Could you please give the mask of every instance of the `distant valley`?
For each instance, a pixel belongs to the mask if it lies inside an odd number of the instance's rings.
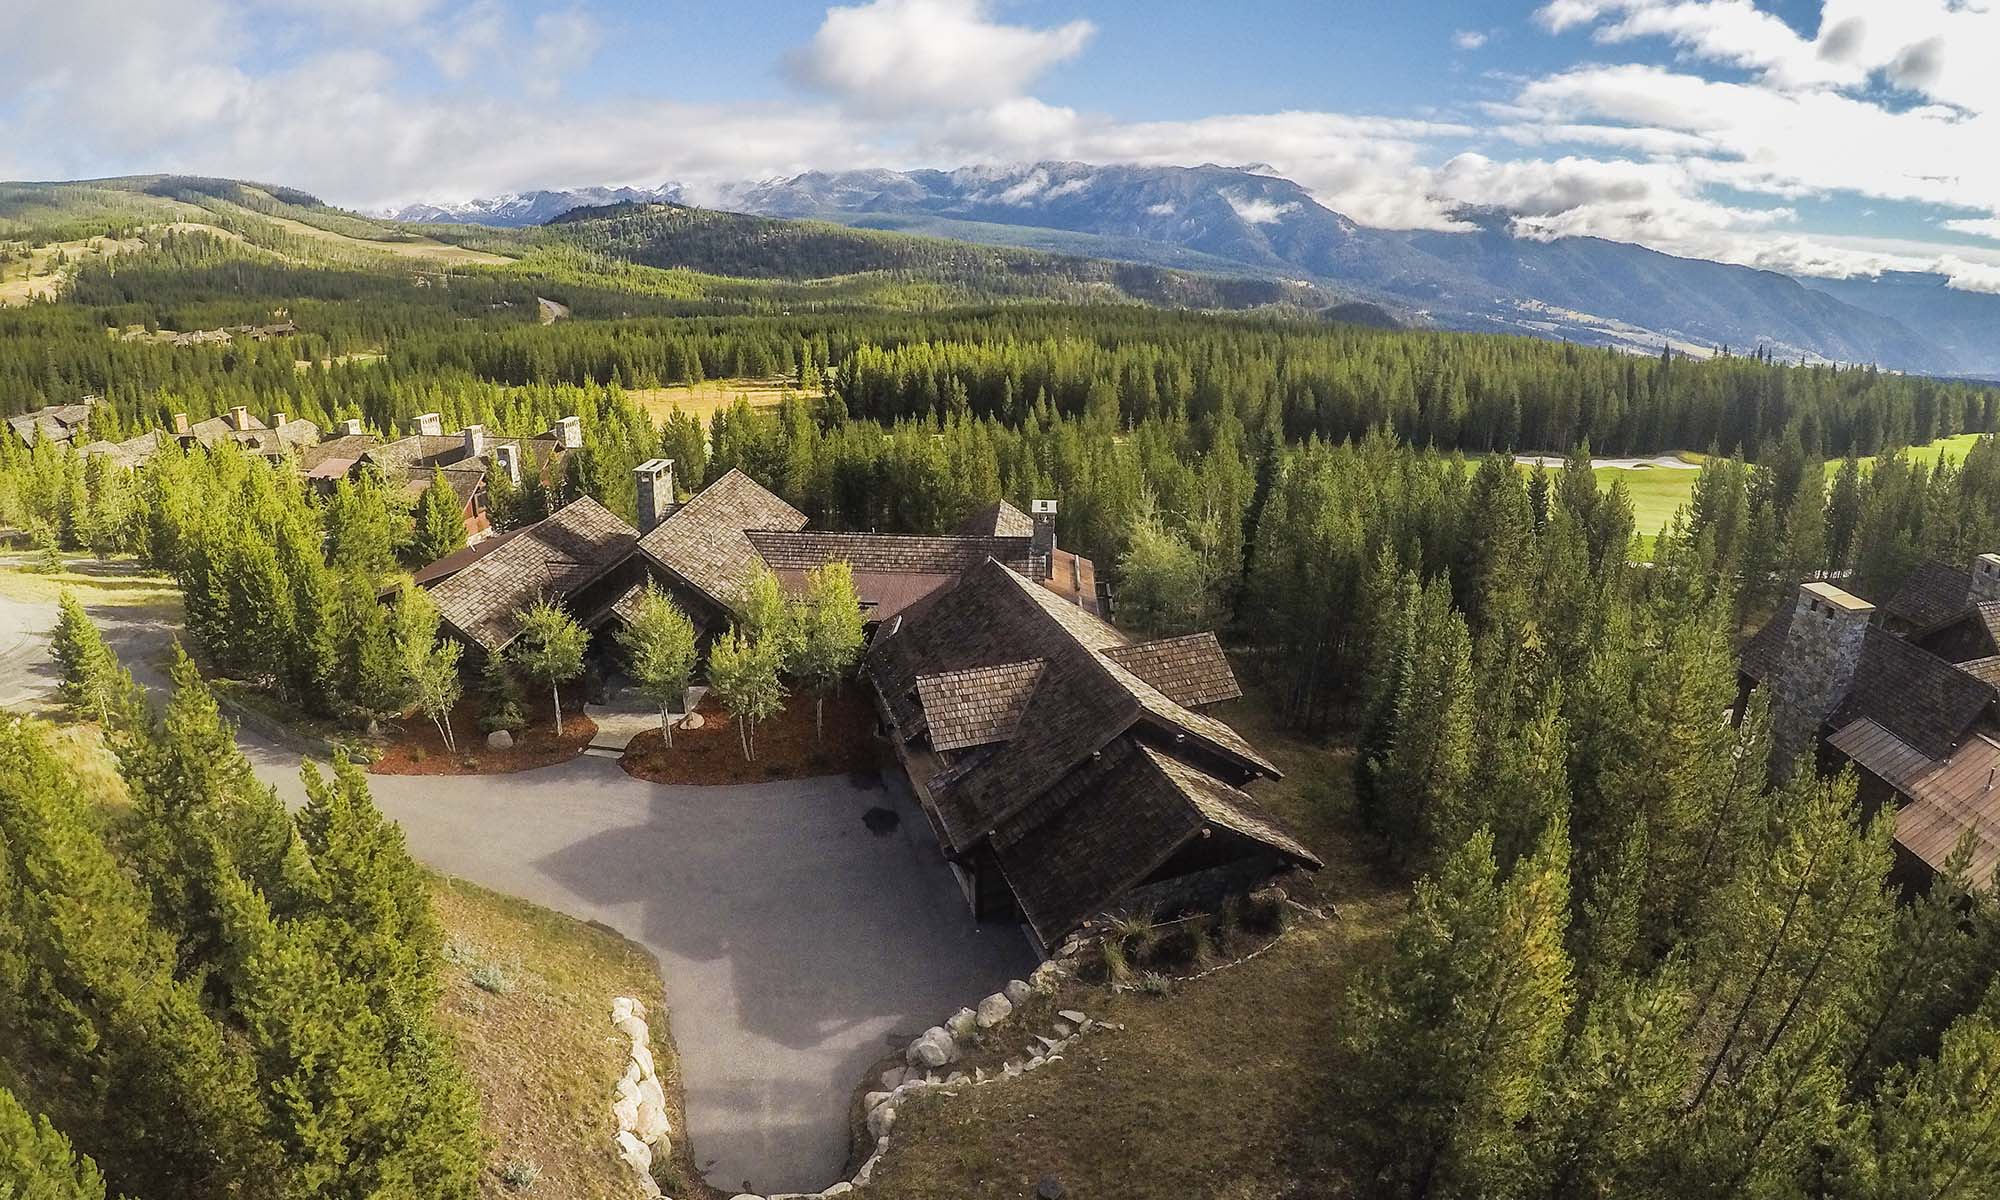
[[[1876,364],[1899,371],[2000,378],[2000,296],[1949,289],[1940,277],[1908,274],[1844,280],[1796,279],[1779,273],[1661,253],[1635,245],[1592,238],[1540,240],[1515,236],[1505,214],[1467,212],[1468,233],[1369,229],[1322,205],[1301,186],[1258,167],[1145,167],[1046,162],[1013,167],[951,170],[812,172],[785,179],[731,185],[697,197],[710,207],[771,217],[814,219],[876,229],[1311,286],[1366,305],[1362,312],[1416,326],[1527,334],[1655,353],[1665,344],[1694,355],[1763,350],[1784,358]],[[456,205],[415,205],[391,216],[412,223],[458,222],[510,227],[540,224],[574,208],[621,202],[688,201],[690,190],[670,183],[659,187],[541,191]]]

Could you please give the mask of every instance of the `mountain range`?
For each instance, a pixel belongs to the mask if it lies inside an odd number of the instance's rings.
[[[458,222],[510,227],[539,224],[578,207],[698,198],[709,207],[770,217],[799,218],[1120,261],[1313,285],[1388,312],[1408,325],[1535,335],[1656,353],[1664,344],[1692,354],[1761,349],[1786,358],[1872,364],[1914,372],[2000,379],[2000,296],[1950,289],[1938,275],[1905,274],[1839,280],[1810,278],[1667,254],[1636,245],[1594,238],[1520,237],[1506,213],[1470,210],[1459,213],[1464,232],[1402,231],[1366,227],[1320,204],[1306,189],[1262,166],[1167,167],[1047,162],[1005,167],[824,172],[696,190],[677,186],[536,191],[457,205],[418,205],[390,215],[410,223]]]

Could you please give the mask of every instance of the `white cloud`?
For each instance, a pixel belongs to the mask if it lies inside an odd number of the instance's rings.
[[[1078,20],[1044,30],[992,21],[986,0],[874,0],[857,6],[830,8],[810,44],[791,59],[796,77],[865,111],[881,113],[920,109],[973,109],[1015,98],[1048,69],[1079,54],[1096,30],[1090,21]]]
[[[1489,39],[1489,35],[1485,32],[1474,30],[1458,30],[1453,36],[1453,45],[1460,50],[1469,51],[1477,50],[1485,46]]]
[[[1952,231],[1996,240],[2000,240],[2000,218],[1981,218],[1977,219],[1948,219],[1941,222],[1942,227]]]
[[[1279,203],[1260,197],[1250,197],[1235,189],[1225,189],[1220,194],[1239,218],[1251,224],[1274,224],[1287,214],[1298,210],[1299,206],[1296,202]]]

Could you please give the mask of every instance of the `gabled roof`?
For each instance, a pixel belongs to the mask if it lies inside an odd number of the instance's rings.
[[[721,609],[735,611],[760,559],[746,532],[750,530],[796,531],[806,525],[806,517],[735,468],[693,496],[638,542],[647,556],[700,591]]]
[[[162,446],[165,435],[157,431],[149,431],[117,443],[99,440],[83,446],[80,452],[85,455],[108,455],[121,466],[131,468],[147,460]]]
[[[1264,815],[1247,794],[1133,739],[1121,738],[1038,798],[993,834],[993,846],[1001,868],[1038,940],[1049,946],[1085,919],[1114,905],[1119,897],[1147,879],[1208,826],[1223,828],[1300,863],[1317,867],[1321,861]]]
[[[1936,560],[1924,560],[1913,570],[1881,608],[1886,615],[1922,631],[1957,615],[1969,606],[1969,596],[1973,580],[1969,572]]]
[[[1021,662],[917,676],[916,685],[924,722],[933,748],[940,751],[959,750],[1006,740],[1014,735],[1029,698],[1047,663],[1043,659],[1032,659]]]
[[[1242,692],[1213,632],[1200,633],[1116,647],[1104,652],[1107,658],[1128,670],[1183,706],[1194,708],[1241,697]]]
[[[504,649],[519,632],[518,614],[539,599],[563,600],[625,560],[638,540],[636,530],[588,496],[578,498],[544,520],[514,533],[503,544],[430,589],[442,616],[452,628],[490,654]]]
[[[1962,742],[1997,699],[1994,686],[1878,627],[1870,626],[1847,694],[1828,719],[1836,729],[1866,717],[1933,759],[1944,759]]]
[[[954,531],[962,536],[990,536],[1031,538],[1034,531],[1033,519],[1003,499],[974,510]]]
[[[877,637],[867,667],[900,729],[914,730],[925,713],[917,686],[918,676],[1001,666],[1039,657],[1047,664],[1025,704],[1012,738],[958,757],[929,783],[932,801],[954,851],[964,852],[1114,739],[1143,723],[1238,764],[1246,773],[1280,774],[1226,724],[1188,710],[1103,653],[1129,644],[1115,628],[990,559],[893,634]]]
[[[1954,664],[1958,669],[2000,690],[2000,654],[1966,661]]]
[[[67,442],[73,439],[76,429],[87,421],[91,406],[89,402],[46,406],[40,409],[6,418],[8,425],[26,443],[42,440],[53,442]]]
[[[1955,615],[1913,634],[1913,639],[1923,644],[1927,649],[1954,642],[1952,631],[1969,626],[1991,651],[2000,652],[2000,601],[1980,601],[1972,604]]]
[[[240,433],[264,431],[268,428],[264,422],[253,414],[245,414],[247,424],[240,431],[231,422],[228,416],[216,416],[194,423],[188,431],[197,443],[205,447],[227,440],[237,440],[236,435]]]
[[[381,442],[375,434],[339,434],[301,450],[300,465],[311,474],[329,460],[340,460],[348,467]]]

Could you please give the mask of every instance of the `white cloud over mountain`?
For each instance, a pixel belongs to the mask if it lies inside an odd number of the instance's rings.
[[[573,91],[607,37],[605,17],[586,2],[531,13],[499,0],[70,0],[0,11],[0,175],[44,178],[152,170],[198,171],[287,182],[360,207],[541,188],[685,181],[694,189],[815,168],[946,166],[1053,158],[1148,163],[1265,162],[1364,224],[1448,228],[1460,206],[1500,207],[1531,236],[1591,234],[1755,265],[1836,273],[1934,266],[1977,288],[2000,276],[2000,51],[2000,14],[1955,0],[1827,0],[1811,34],[1746,0],[1549,0],[1507,37],[1562,40],[1585,49],[1574,65],[1522,78],[1490,77],[1492,101],[1408,117],[1316,111],[1252,112],[1138,121],[1042,100],[1036,86],[1060,70],[1088,70],[1086,55],[1116,51],[1080,12],[1027,22],[1022,7],[985,0],[872,0],[827,8],[816,23],[775,37],[789,98],[731,103]],[[1816,227],[1828,205],[1904,207],[1904,228],[1892,239]],[[1497,53],[1486,31],[1458,31],[1455,46]]]

